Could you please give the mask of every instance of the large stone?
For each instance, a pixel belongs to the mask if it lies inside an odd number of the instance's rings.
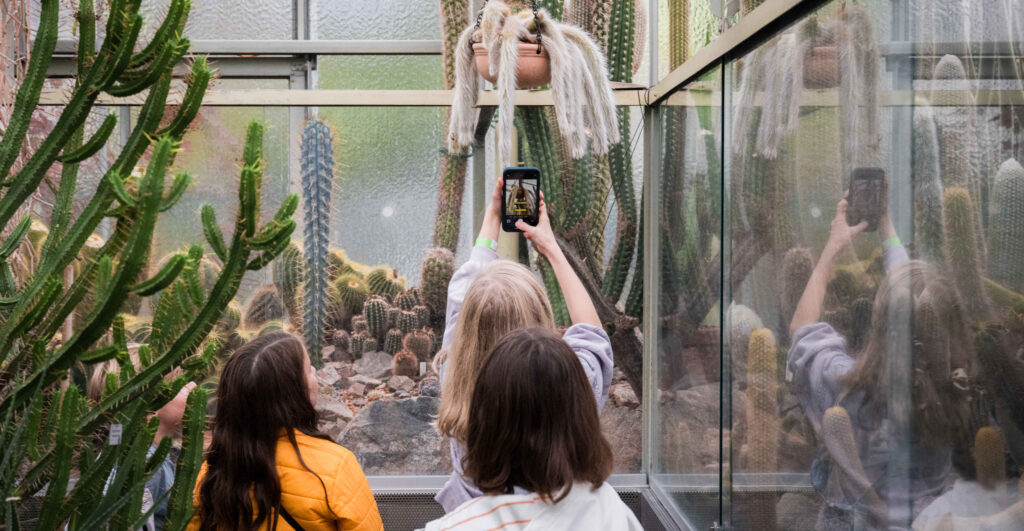
[[[393,376],[386,382],[389,388],[395,391],[403,391],[407,393],[411,391],[415,387],[415,383],[411,378],[404,376]]]
[[[431,397],[418,397],[400,400],[387,400],[373,401],[363,407],[338,438],[338,443],[353,451],[367,475],[420,474],[448,474],[451,467],[447,444],[442,444],[442,438],[433,424],[438,411],[439,400]]]
[[[332,396],[322,395],[318,397],[316,408],[320,416],[321,421],[327,423],[333,423],[339,420],[346,422],[351,421],[355,416],[350,407],[343,401]]]
[[[359,383],[369,388],[374,388],[380,386],[382,382],[380,379],[373,378],[359,374],[358,374],[349,378],[350,382]]]
[[[614,459],[614,473],[637,473],[641,472],[642,430],[642,417],[640,408],[621,407],[616,405],[613,401],[607,401],[600,415],[603,433],[610,443]]]
[[[366,391],[366,385],[362,383],[356,382],[352,382],[346,390],[346,392],[352,395],[361,396],[365,395]]]
[[[321,386],[334,387],[336,382],[338,382],[342,377],[335,367],[332,365],[325,365],[324,367],[316,371],[318,381]]]
[[[438,379],[434,378],[428,378],[421,381],[419,391],[420,396],[430,397],[434,397],[436,398],[440,396],[441,387]]]
[[[391,375],[392,367],[392,356],[384,352],[377,351],[364,353],[362,357],[355,362],[355,370],[358,374],[377,379],[385,379]]]

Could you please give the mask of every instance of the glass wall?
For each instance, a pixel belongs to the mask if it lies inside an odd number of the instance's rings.
[[[1024,103],[1018,41],[1024,17],[1005,2],[871,1],[827,3],[707,75],[722,81],[723,124],[722,193],[711,198],[699,185],[708,151],[692,150],[719,130],[697,121],[702,107],[694,85],[671,97],[658,113],[663,123],[658,226],[661,261],[650,267],[660,293],[658,337],[652,348],[660,394],[652,407],[652,483],[664,490],[682,518],[699,529],[716,522],[737,529],[1017,529],[1022,525],[1019,480],[1024,459],[1024,407],[1019,398],[1024,387],[1024,270],[1017,256],[1024,248],[1024,178],[1020,105]],[[694,312],[680,319],[675,302],[680,269],[697,278],[704,292],[681,297]],[[693,491],[703,480],[714,493],[717,479],[701,477],[721,462],[721,498],[711,515]],[[713,290],[711,303],[697,304],[719,281],[698,269],[721,250],[722,293]],[[681,145],[674,145],[674,112],[696,113],[685,118]],[[705,459],[686,461],[672,452],[696,446]],[[709,389],[697,403],[679,398],[703,387]],[[708,425],[705,414],[723,423]]]

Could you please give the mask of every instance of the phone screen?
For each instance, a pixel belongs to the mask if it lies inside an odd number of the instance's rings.
[[[521,220],[530,225],[536,226],[539,221],[539,201],[540,197],[539,184],[539,169],[528,167],[517,167],[515,168],[506,168],[503,174],[502,229],[508,232],[520,232],[515,226],[516,221]]]
[[[882,168],[855,168],[852,173],[849,190],[847,213],[847,223],[852,226],[857,225],[864,221],[869,222],[866,231],[875,231],[878,227],[878,223],[882,213],[882,209],[887,207],[883,203],[885,199],[885,174]]]

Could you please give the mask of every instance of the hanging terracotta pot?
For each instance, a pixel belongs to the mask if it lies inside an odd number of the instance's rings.
[[[813,46],[804,57],[804,87],[808,89],[825,89],[837,87],[840,81],[839,54],[837,45]]]
[[[550,57],[545,49],[541,48],[538,54],[538,43],[520,42],[518,46],[519,55],[517,64],[516,79],[518,88],[523,89],[535,88],[550,83],[551,79],[551,70]],[[482,43],[474,43],[473,47],[477,69],[484,78],[492,83],[497,83],[497,76],[490,75],[490,63],[487,49]]]

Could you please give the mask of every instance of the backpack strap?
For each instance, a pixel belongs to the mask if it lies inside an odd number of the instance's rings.
[[[282,504],[279,508],[279,513],[282,518],[296,531],[304,531],[304,529],[286,509]]]

